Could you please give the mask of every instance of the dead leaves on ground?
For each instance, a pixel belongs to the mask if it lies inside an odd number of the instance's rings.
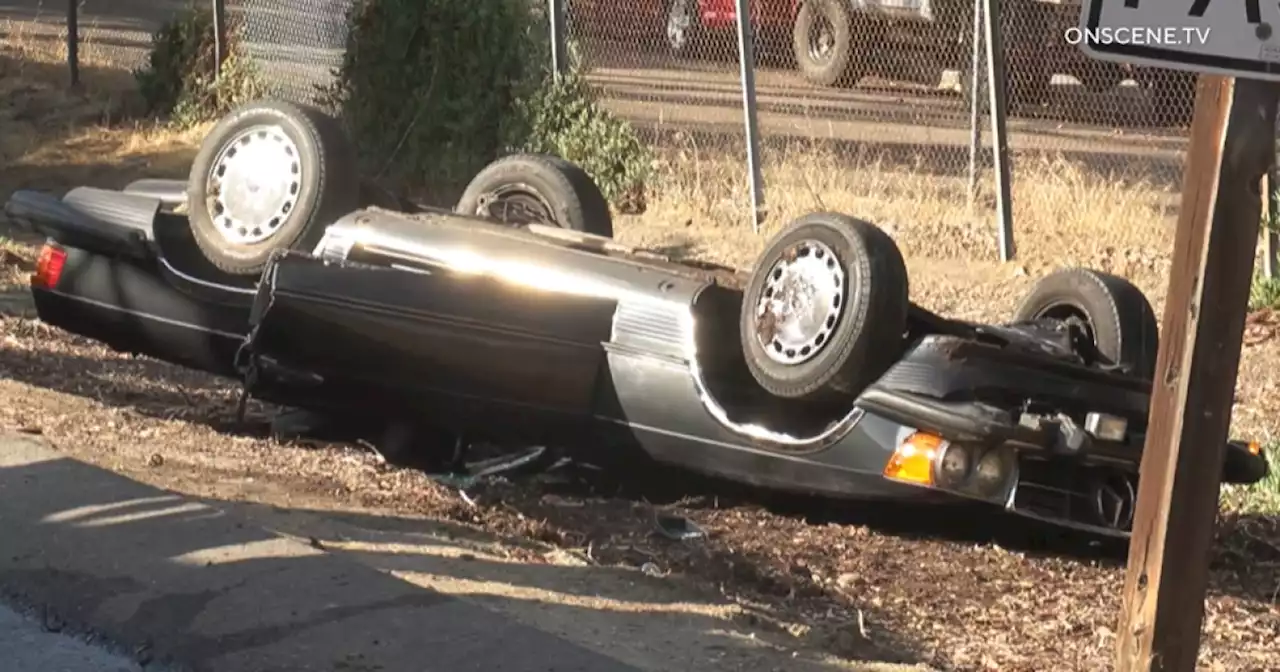
[[[653,533],[654,508],[640,498],[518,481],[481,486],[464,498],[419,472],[392,468],[368,452],[350,447],[278,445],[262,437],[215,432],[234,409],[236,386],[145,359],[128,357],[29,320],[1,318],[0,366],[11,380],[1,384],[0,423],[41,432],[70,452],[105,466],[182,479],[193,489],[228,479],[248,479],[304,497],[404,511],[456,521],[569,551],[582,563],[631,566],[652,581],[684,580],[744,605],[763,628],[769,623],[800,645],[858,659],[922,659],[943,668],[971,670],[1106,670],[1113,654],[1123,558],[1050,539],[1054,534],[1034,525],[1022,533],[969,536],[972,521],[935,512],[905,514],[939,518],[929,525],[849,521],[863,506],[829,503],[811,523],[798,514],[773,513],[757,501],[709,496],[678,501],[663,510],[687,517],[709,533],[705,539],[680,543]],[[1260,516],[1225,516],[1221,522],[1206,610],[1202,663],[1206,669],[1271,670],[1280,668],[1276,644],[1280,639],[1280,521]],[[546,562],[542,554],[527,553],[530,562]]]

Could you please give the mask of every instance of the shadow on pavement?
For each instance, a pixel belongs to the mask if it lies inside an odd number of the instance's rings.
[[[501,556],[500,548],[467,528],[427,521],[195,501],[62,456],[30,439],[10,436],[0,440],[0,529],[7,545],[0,559],[0,590],[17,601],[46,606],[64,621],[140,647],[148,657],[213,670],[275,669],[569,671],[700,669],[777,669],[812,670],[835,669],[816,659],[789,654],[796,641],[780,634],[748,637],[722,604],[698,598],[679,585],[620,570],[534,564]]]

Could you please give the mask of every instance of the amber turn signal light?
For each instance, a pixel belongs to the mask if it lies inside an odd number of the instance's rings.
[[[884,469],[884,475],[889,478],[929,486],[934,485],[934,464],[946,442],[939,436],[923,432],[915,432],[906,438],[897,448]]]

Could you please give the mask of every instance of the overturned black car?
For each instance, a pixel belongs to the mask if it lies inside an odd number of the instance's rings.
[[[589,459],[635,455],[753,485],[839,498],[972,502],[1103,534],[1126,535],[1131,524],[1157,345],[1156,318],[1142,292],[1120,277],[1072,268],[1042,278],[1006,326],[949,320],[910,303],[904,260],[890,237],[870,223],[830,212],[805,215],[776,234],[750,272],[681,261],[614,242],[608,205],[582,169],[552,156],[516,155],[499,160],[477,175],[454,211],[414,206],[361,188],[350,149],[333,119],[307,108],[266,100],[229,114],[207,137],[187,182],[143,181],[118,192],[80,187],[61,197],[17,191],[5,205],[9,217],[49,236],[31,286],[41,320],[118,348],[238,379],[258,398],[296,407],[394,419],[470,441],[553,444]],[[1223,467],[1224,482],[1253,483],[1269,469],[1257,444],[1230,443]]]

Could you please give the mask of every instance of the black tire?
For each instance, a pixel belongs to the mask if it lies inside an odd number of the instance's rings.
[[[1006,37],[1005,98],[1008,111],[1041,107],[1050,101],[1054,66],[1045,63],[1040,49],[1035,46],[1047,37],[1056,37],[1060,30],[1058,21],[1045,12],[1040,3],[1012,3],[1001,10],[1000,27]],[[973,36],[971,30],[965,30],[961,48],[960,89],[966,111],[972,107],[972,58]],[[980,109],[988,109],[989,86],[986,69],[980,72]],[[962,16],[961,26],[971,25],[974,11],[969,7]]]
[[[189,220],[197,244],[206,258],[220,270],[236,275],[258,275],[262,270],[277,249],[310,249],[320,240],[325,226],[360,206],[360,181],[356,172],[354,150],[336,120],[315,109],[282,101],[264,100],[245,105],[224,116],[205,138],[193,162],[188,183]],[[278,156],[293,157],[293,174],[276,186],[284,191],[278,214],[265,221],[228,220],[228,210],[210,183],[238,150],[230,144],[285,142],[293,144]],[[229,241],[227,232],[259,230],[267,237],[247,242]],[[263,186],[259,181],[250,181],[246,188],[255,192]],[[261,132],[244,135],[257,127]]]
[[[793,27],[792,42],[793,54],[802,77],[810,83],[821,86],[854,85],[860,77],[861,54],[854,54],[854,18],[850,3],[846,0],[805,0],[799,7]],[[818,55],[814,32],[828,30],[825,37],[830,39],[829,50],[825,55]]]
[[[1006,111],[1010,113],[1032,108],[1039,108],[1049,102],[1052,91],[1051,76],[1046,74],[1042,76],[1025,71],[1017,76],[1006,79],[1005,93]],[[961,89],[963,110],[970,110],[972,105],[972,87],[971,66],[965,66],[961,71]],[[988,110],[988,90],[983,73],[980,83],[980,95],[984,96],[980,102],[980,110]]]
[[[613,238],[613,225],[609,204],[594,181],[581,167],[559,157],[536,154],[516,154],[501,158],[489,164],[474,177],[465,190],[456,207],[458,213],[480,216],[511,224],[540,223],[605,237]]]
[[[1014,319],[1019,322],[1046,319],[1082,321],[1105,364],[1123,366],[1131,374],[1150,380],[1154,378],[1159,340],[1158,325],[1153,309],[1142,291],[1124,278],[1084,268],[1071,268],[1055,272],[1039,280],[1017,310]]]
[[[1193,116],[1197,82],[1195,74],[1157,69],[1149,69],[1141,73],[1141,79],[1148,89],[1150,98],[1151,110],[1150,120],[1153,125],[1180,127],[1189,125]]]
[[[1100,61],[1092,61],[1087,63],[1074,75],[1088,91],[1099,93],[1105,93],[1113,90],[1122,84],[1126,77],[1126,73],[1118,64]]]
[[[772,395],[785,398],[801,398],[814,401],[849,398],[878,379],[901,354],[909,304],[907,271],[901,253],[891,237],[871,223],[836,213],[814,213],[797,219],[776,235],[756,262],[744,293],[740,317],[741,343],[748,367],[755,380]],[[787,276],[780,264],[804,258],[823,260],[819,280],[836,279],[835,268],[844,274],[843,285],[828,297],[838,311],[826,311],[822,328],[807,338],[813,349],[799,348],[794,354],[808,358],[788,363],[774,358],[790,353],[777,337],[772,312],[763,312],[763,303],[775,294],[769,280]]]

